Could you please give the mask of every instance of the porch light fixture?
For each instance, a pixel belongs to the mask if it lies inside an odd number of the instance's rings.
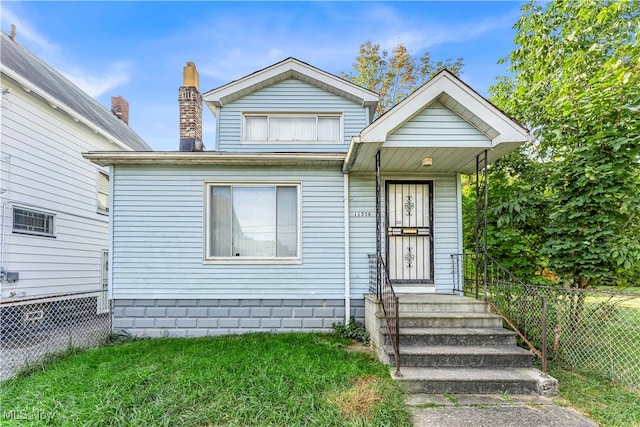
[[[433,159],[430,157],[427,157],[423,158],[421,163],[422,167],[431,167],[433,163]]]

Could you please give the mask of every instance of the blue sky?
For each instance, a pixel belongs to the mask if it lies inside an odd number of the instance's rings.
[[[209,1],[187,2],[125,2],[18,2],[5,0],[0,3],[1,29],[8,34],[12,23],[17,26],[17,41],[42,58],[107,107],[111,96],[122,95],[130,102],[130,126],[156,150],[175,150],[179,147],[177,91],[182,82],[182,69],[187,61],[195,62],[200,75],[200,91],[204,92],[291,56],[334,74],[349,70],[362,42],[370,40],[388,49],[402,41],[416,57],[430,50],[433,59],[464,57],[463,79],[483,95],[498,76],[506,74],[505,66],[496,63],[512,51],[515,32],[512,28],[520,15],[520,2],[431,2],[217,2]],[[204,108],[204,144],[210,148],[214,147],[214,121],[209,110]]]

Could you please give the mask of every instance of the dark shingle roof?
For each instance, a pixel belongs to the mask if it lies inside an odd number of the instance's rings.
[[[21,45],[13,41],[5,34],[0,32],[1,36],[0,55],[0,61],[2,65],[30,82],[33,86],[67,106],[79,114],[86,120],[134,150],[141,151],[152,151],[151,147],[126,124],[115,116],[101,104],[83,91],[61,74]]]

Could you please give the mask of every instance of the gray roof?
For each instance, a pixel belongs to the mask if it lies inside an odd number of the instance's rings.
[[[28,81],[35,87],[72,109],[88,122],[112,136],[122,143],[134,150],[141,151],[152,151],[151,147],[124,122],[118,118],[106,108],[38,57],[33,54],[21,45],[13,41],[5,34],[1,32],[0,59],[1,64]]]

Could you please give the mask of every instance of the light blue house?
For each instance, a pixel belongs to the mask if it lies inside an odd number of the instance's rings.
[[[372,121],[378,95],[291,57],[267,68],[200,95],[197,74],[191,63],[185,69],[185,84],[181,90],[181,148],[197,150],[201,145],[201,98],[216,117],[216,148],[209,151],[143,152],[91,152],[84,156],[100,165],[111,167],[111,296],[113,307],[113,328],[147,336],[199,336],[253,331],[324,330],[352,315],[364,319],[365,294],[375,289],[378,269],[382,269],[397,293],[455,293],[460,278],[451,256],[462,252],[461,197],[461,174],[475,173],[477,156],[487,154],[490,163],[529,139],[528,132],[451,73],[445,70],[377,120]]]

